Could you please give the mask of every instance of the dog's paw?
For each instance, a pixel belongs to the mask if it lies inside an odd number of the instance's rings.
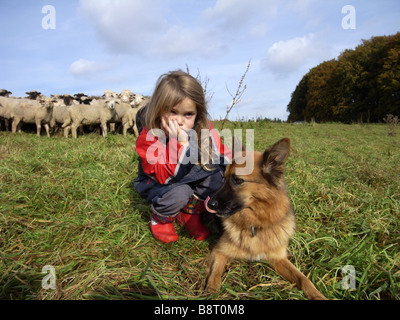
[[[210,292],[208,293],[213,294],[217,293],[218,289],[218,286],[214,283],[213,283],[210,281],[208,281],[206,287],[205,286],[205,291]]]
[[[322,293],[318,292],[318,294],[313,295],[308,298],[311,300],[328,300]]]

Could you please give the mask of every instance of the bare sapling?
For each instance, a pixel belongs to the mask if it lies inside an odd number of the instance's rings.
[[[227,109],[225,117],[222,122],[221,125],[221,131],[224,127],[225,122],[229,119],[228,118],[229,114],[235,105],[239,104],[244,93],[247,88],[246,84],[244,84],[244,80],[249,70],[251,64],[251,60],[249,60],[245,71],[240,80],[235,94],[231,93],[227,87],[228,92],[232,98],[232,100],[231,104],[227,106]]]

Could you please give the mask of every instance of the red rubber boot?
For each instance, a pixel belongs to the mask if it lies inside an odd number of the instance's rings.
[[[162,218],[159,216],[153,213],[152,216],[150,228],[153,235],[156,239],[164,243],[167,243],[176,241],[180,238],[176,232],[173,222],[176,219],[171,217]]]
[[[194,194],[189,200],[187,204],[178,215],[177,218],[178,222],[184,226],[191,236],[200,241],[207,239],[210,235],[210,231],[202,224],[201,219],[201,214],[205,209],[203,200],[198,199]]]

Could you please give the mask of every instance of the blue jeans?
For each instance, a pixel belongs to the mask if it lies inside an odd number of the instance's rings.
[[[172,217],[178,214],[181,210],[188,202],[194,193],[200,200],[205,200],[209,196],[213,195],[223,184],[223,171],[217,171],[217,172],[199,181],[192,183],[179,185],[168,191],[160,197],[155,197],[152,201],[151,209],[157,214],[161,216],[168,216]]]

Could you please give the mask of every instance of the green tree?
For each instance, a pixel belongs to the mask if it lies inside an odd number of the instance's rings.
[[[336,69],[338,62],[334,59],[322,63],[309,71],[309,76],[306,107],[304,113],[306,121],[313,119],[320,122],[325,121],[333,121],[333,116],[332,107],[335,103],[334,98],[334,88],[331,83],[332,75],[333,71]]]
[[[292,97],[287,107],[287,110],[289,113],[288,121],[291,122],[300,121],[304,121],[305,119],[304,111],[307,103],[307,99],[306,97],[308,88],[308,84],[309,74],[306,74],[301,80],[294,91],[291,96]]]
[[[304,120],[353,122],[380,122],[386,114],[400,115],[400,32],[394,35],[374,37],[368,40],[362,40],[361,44],[354,49],[349,49],[342,52],[337,59],[324,62],[309,71],[300,82],[292,94],[292,98],[288,106],[289,115],[288,121]]]
[[[380,104],[380,108],[376,112],[376,118],[380,120],[387,114],[400,115],[400,33],[397,34],[389,38],[387,44],[386,43],[387,54],[380,73],[378,76],[378,89],[381,93]]]

